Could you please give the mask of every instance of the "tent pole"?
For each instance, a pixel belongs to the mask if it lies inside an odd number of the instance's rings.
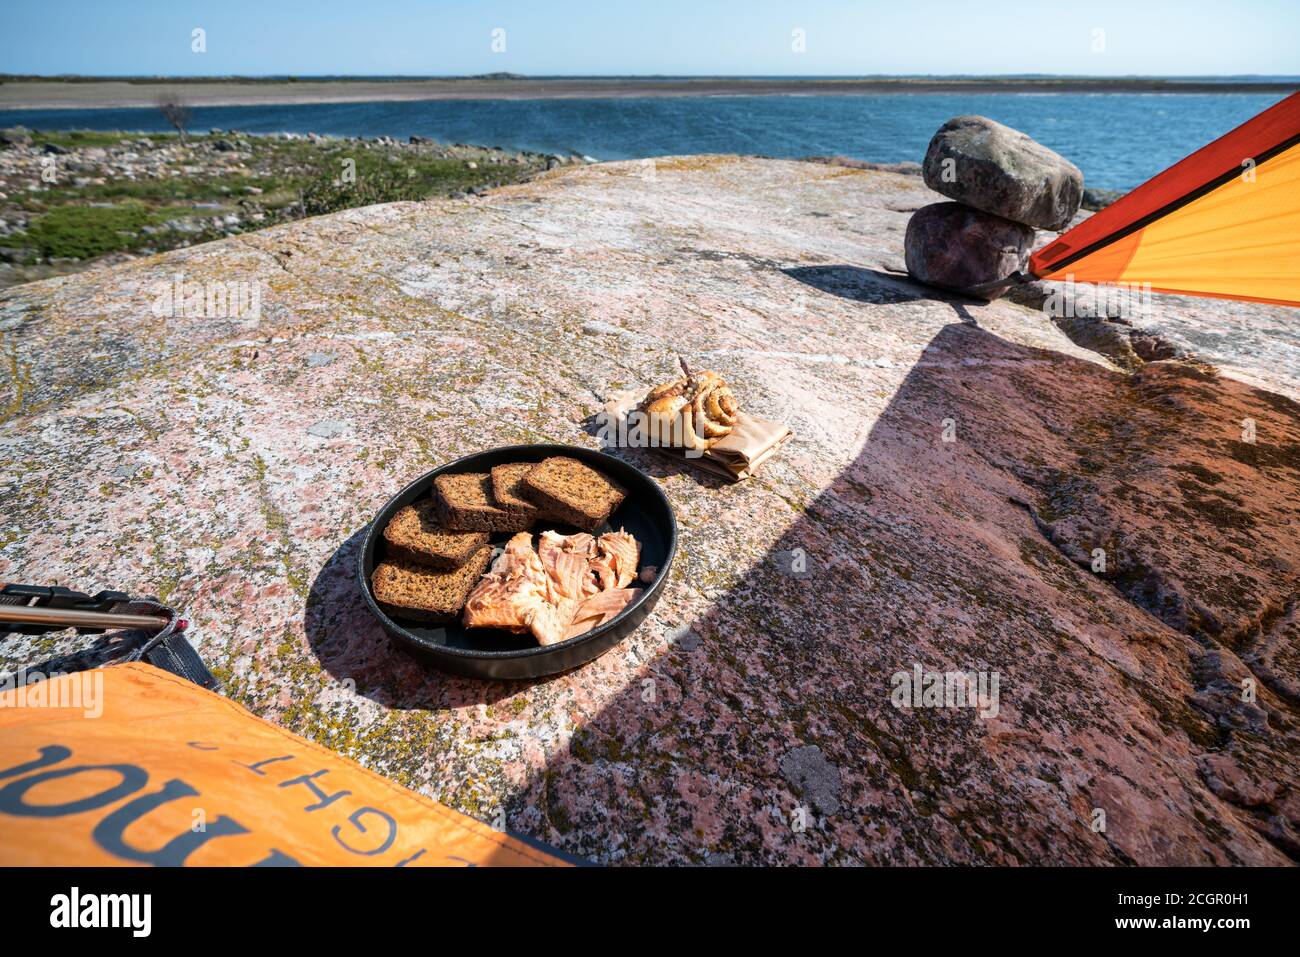
[[[161,616],[87,611],[72,609],[17,605],[0,605],[0,629],[5,624],[30,624],[47,625],[57,628],[79,627],[86,628],[163,630],[169,623],[169,619]]]

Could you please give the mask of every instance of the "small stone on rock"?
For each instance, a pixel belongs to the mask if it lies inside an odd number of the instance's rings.
[[[323,420],[307,428],[308,433],[315,436],[323,438],[333,438],[345,432],[347,428],[346,423],[339,420]]]
[[[827,760],[820,748],[814,745],[808,745],[788,751],[780,760],[781,771],[794,789],[821,814],[830,815],[838,812],[841,781],[839,769]]]
[[[699,647],[701,640],[689,624],[676,629],[668,634],[669,641],[676,647],[688,652],[693,651]]]

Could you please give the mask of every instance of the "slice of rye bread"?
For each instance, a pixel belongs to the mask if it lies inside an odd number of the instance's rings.
[[[593,531],[605,522],[627,495],[624,489],[595,469],[575,459],[567,457],[553,457],[545,460],[527,473],[522,480],[522,487],[528,498],[552,515],[558,520],[587,531]]]
[[[434,482],[444,523],[452,531],[518,532],[531,530],[534,515],[501,508],[493,497],[491,477],[486,472],[436,475]]]
[[[537,463],[514,463],[493,467],[491,471],[493,490],[496,501],[507,510],[524,512],[533,515],[536,520],[563,522],[567,520],[564,516],[553,514],[546,508],[527,499],[522,483],[523,477],[536,467]]]
[[[538,506],[524,497],[521,482],[522,478],[535,467],[536,463],[512,463],[493,467],[490,471],[493,494],[496,501],[500,506],[510,511],[523,512],[537,517]]]
[[[489,534],[483,531],[465,532],[450,531],[442,523],[439,501],[429,498],[400,509],[383,531],[388,558],[424,564],[437,569],[449,570],[459,567],[489,541]]]
[[[372,589],[377,603],[390,615],[423,621],[442,623],[454,621],[459,615],[470,592],[479,581],[491,561],[493,549],[490,545],[484,545],[459,567],[449,571],[442,571],[417,563],[395,560],[382,562],[372,573]]]

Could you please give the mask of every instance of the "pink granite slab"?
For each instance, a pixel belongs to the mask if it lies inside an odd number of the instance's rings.
[[[0,579],[152,593],[186,611],[196,645],[235,701],[424,793],[603,863],[1283,864],[1299,856],[1296,620],[1300,554],[1300,418],[1296,368],[1250,369],[1238,351],[1220,373],[1180,361],[1150,363],[1131,375],[1071,341],[1041,312],[1004,300],[984,305],[935,294],[899,275],[907,213],[935,198],[913,176],[790,162],[704,155],[570,169],[478,198],[351,210],[103,270],[11,289],[0,297]],[[725,486],[642,450],[622,453],[660,479],[681,521],[681,550],[662,602],[637,634],[595,664],[541,684],[484,684],[433,673],[392,648],[361,602],[353,576],[361,529],[407,480],[448,459],[505,443],[547,440],[595,446],[591,419],[612,392],[669,377],[678,354],[725,375],[752,413],[789,423],[797,437],[751,481]],[[915,668],[999,676],[997,715],[966,707],[897,707],[892,676]],[[158,283],[185,281],[261,283],[261,316],[252,320],[154,315]],[[1280,310],[1230,303],[1200,313],[1264,336]],[[68,637],[5,641],[8,668],[74,645]],[[1196,351],[1213,364],[1212,335]]]

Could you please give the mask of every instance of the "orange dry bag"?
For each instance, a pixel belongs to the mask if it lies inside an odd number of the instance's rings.
[[[319,746],[255,716],[233,702],[148,664],[130,663],[56,677],[0,692],[0,865],[492,865],[555,866],[567,863],[551,853],[407,790]]]

